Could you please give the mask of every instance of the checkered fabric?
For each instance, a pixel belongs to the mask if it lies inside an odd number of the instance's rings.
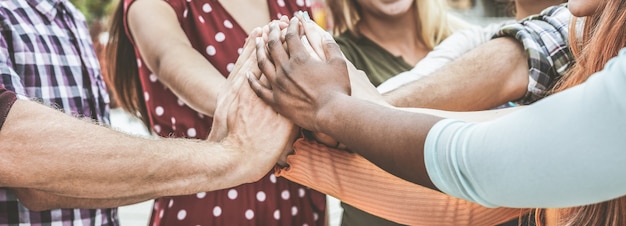
[[[568,39],[569,33],[569,26],[572,16],[565,4],[548,8],[537,15],[529,17],[517,23],[504,26],[494,37],[511,37],[516,39],[522,44],[529,57],[528,59],[530,80],[528,86],[527,92],[524,97],[516,101],[517,104],[530,104],[548,95],[550,90],[563,75],[575,62],[574,57],[569,47],[569,43]]]
[[[16,92],[20,98],[29,98],[54,107],[68,114],[78,117],[85,117],[104,124],[108,124],[108,106],[109,98],[102,78],[98,61],[94,52],[84,17],[68,0],[1,0],[0,7],[0,87]],[[0,187],[0,225],[119,225],[117,217],[117,209],[60,209],[37,212],[29,210],[20,203],[12,190]]]

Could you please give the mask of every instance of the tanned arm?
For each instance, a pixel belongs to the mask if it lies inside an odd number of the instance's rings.
[[[528,81],[528,58],[521,44],[510,38],[498,38],[489,41],[466,54],[430,75],[421,79],[384,94],[384,99],[396,107],[416,107],[458,111],[484,110],[498,106],[512,100],[522,98],[526,92]]]

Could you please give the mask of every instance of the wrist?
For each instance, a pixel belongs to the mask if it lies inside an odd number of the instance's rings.
[[[340,113],[341,109],[344,105],[341,104],[345,102],[345,98],[350,98],[350,96],[349,96],[340,93],[336,94],[332,94],[325,103],[319,109],[316,115],[316,119],[314,121],[314,128],[315,132],[319,132],[324,133],[331,136],[331,137],[335,137],[333,126],[341,117]]]

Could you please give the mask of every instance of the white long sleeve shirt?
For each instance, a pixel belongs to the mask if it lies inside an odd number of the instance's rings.
[[[595,74],[582,84],[544,99],[526,108],[492,121],[479,123],[470,123],[449,119],[438,122],[428,134],[425,145],[425,161],[428,173],[434,183],[440,190],[453,196],[469,200],[490,207],[534,207],[545,208],[574,206],[594,203],[609,200],[626,194],[626,118],[626,48],[617,57],[608,62],[604,70]]]

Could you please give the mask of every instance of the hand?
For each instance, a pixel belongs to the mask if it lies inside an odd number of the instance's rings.
[[[350,80],[351,87],[351,91],[352,95],[351,96],[374,103],[385,106],[391,107],[391,105],[385,101],[383,97],[374,86],[370,81],[366,74],[362,71],[357,69],[352,64],[348,62],[348,72]]]
[[[277,111],[303,128],[313,131],[318,131],[317,125],[318,113],[332,100],[335,95],[350,95],[350,81],[348,75],[346,63],[338,45],[334,41],[331,36],[327,34],[323,36],[322,44],[326,59],[319,59],[319,56],[313,56],[308,52],[300,37],[300,25],[298,19],[293,18],[290,22],[285,35],[287,50],[283,47],[281,40],[281,31],[277,24],[270,25],[267,46],[261,39],[257,39],[257,58],[259,67],[268,80],[269,86],[261,84],[258,77],[249,77],[250,86],[259,97]]]
[[[240,81],[244,79],[246,75],[246,71],[257,70],[258,74],[258,67],[254,65],[256,57],[255,48],[255,39],[261,35],[261,28],[255,28],[250,34],[245,43],[242,52],[238,58],[232,71],[229,75],[225,84],[218,93],[218,102],[221,106],[219,113],[217,108],[214,115],[212,128],[207,140],[217,142],[222,141],[226,136],[228,132],[227,123],[227,111],[234,98],[233,93],[236,93],[237,88],[234,84],[235,80]]]
[[[257,65],[255,50],[252,40],[260,36],[260,29],[253,31],[241,55],[228,79],[227,86],[219,96],[218,103],[213,124],[213,130],[208,139],[219,141],[225,146],[234,148],[236,161],[239,161],[236,175],[240,176],[244,182],[253,182],[263,177],[276,163],[282,154],[291,149],[291,145],[297,134],[297,129],[294,124],[277,113],[257,97],[246,82],[246,76],[253,77],[260,77],[261,73]]]

